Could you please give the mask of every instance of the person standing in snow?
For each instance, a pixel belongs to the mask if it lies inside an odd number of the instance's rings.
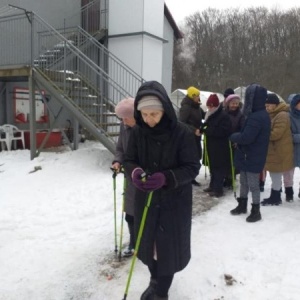
[[[241,104],[239,95],[235,94],[231,94],[225,98],[223,105],[224,106],[224,110],[229,116],[231,123],[231,130],[230,134],[240,131],[244,124],[245,120],[244,116],[241,111]],[[227,188],[233,188],[232,181],[233,181],[232,174],[231,170],[225,178],[223,186]],[[234,157],[234,151],[235,149],[233,144],[231,148],[232,149],[233,155]],[[235,174],[238,174],[238,170],[235,170]]]
[[[294,160],[294,164],[293,168],[287,171],[283,172],[283,180],[286,197],[286,202],[290,202],[294,200],[294,191],[293,187],[294,181],[294,175],[295,167],[300,166],[300,158],[299,145],[298,147],[299,142],[298,135],[300,132],[300,120],[299,116],[300,104],[297,105],[300,100],[299,94],[290,94],[287,99],[287,103],[290,105],[289,112],[291,127],[293,143]],[[298,196],[300,199],[300,190]],[[291,103],[293,99],[293,106]]]
[[[255,222],[261,220],[260,205],[260,199],[259,176],[264,167],[267,155],[270,134],[271,126],[270,118],[266,110],[265,103],[267,96],[267,90],[263,87],[257,84],[252,84],[247,87],[245,95],[245,101],[243,107],[243,113],[245,117],[245,122],[240,132],[233,133],[229,138],[231,142],[236,144],[236,148],[234,156],[234,164],[236,169],[240,170],[240,197],[237,198],[238,206],[229,212],[233,215],[238,215],[243,213],[247,213],[248,193],[251,192],[252,196],[252,206],[251,213],[246,219],[247,222]]]
[[[149,81],[141,85],[135,97],[134,114],[137,124],[133,129],[133,133],[130,139],[125,157],[124,164],[126,174],[132,178],[132,182],[136,186],[135,205],[135,233],[138,233],[142,217],[150,192],[153,192],[151,204],[149,208],[137,256],[143,263],[147,265],[150,272],[150,283],[141,296],[140,300],[168,300],[168,293],[175,273],[185,268],[189,261],[191,256],[190,242],[191,232],[192,206],[192,180],[197,176],[200,166],[198,152],[193,134],[185,125],[178,121],[171,102],[163,86],[155,81]],[[146,178],[142,178],[142,174],[147,174]]]
[[[224,195],[223,190],[223,182],[230,169],[230,151],[228,138],[231,130],[231,122],[228,114],[224,112],[223,107],[219,100],[218,96],[215,94],[211,94],[208,99],[206,105],[208,109],[205,116],[205,122],[204,122],[201,130],[205,135],[205,139],[203,163],[208,166],[211,174],[210,179],[209,187],[203,190],[206,192],[212,197],[221,197]]]
[[[120,132],[116,147],[115,155],[112,164],[111,168],[115,170],[118,174],[120,172],[124,161],[124,157],[127,147],[129,138],[132,132],[132,127],[135,126],[134,111],[134,98],[125,98],[118,103],[115,108],[115,112],[118,118],[119,118],[123,121],[120,124]],[[126,176],[126,174],[124,174],[126,182],[125,191],[124,203],[125,219],[128,225],[130,237],[128,248],[123,252],[123,256],[127,257],[133,255],[134,248],[135,244],[134,235],[134,202],[135,188],[131,181]]]
[[[264,206],[269,205],[278,205],[282,203],[281,194],[282,178],[283,172],[291,170],[294,166],[293,155],[293,144],[289,113],[289,105],[284,102],[280,102],[278,96],[272,93],[267,95],[266,106],[267,112],[269,113],[271,120],[271,132],[270,137],[267,157],[265,166],[265,170],[268,171],[272,182],[271,194],[269,198],[264,199],[260,204]]]
[[[190,86],[187,90],[187,94],[182,101],[181,106],[179,110],[179,120],[187,125],[191,130],[194,134],[195,139],[198,150],[199,156],[199,161],[201,160],[202,156],[201,136],[200,129],[202,125],[202,121],[204,118],[205,114],[203,110],[200,105],[201,104],[200,95],[200,91],[196,87]],[[192,182],[193,185],[200,186],[200,185],[195,179]]]

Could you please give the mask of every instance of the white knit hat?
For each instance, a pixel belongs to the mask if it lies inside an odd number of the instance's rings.
[[[145,109],[149,109],[158,110],[164,111],[163,106],[160,100],[157,96],[151,95],[146,96],[142,97],[138,103],[137,108],[137,110]]]

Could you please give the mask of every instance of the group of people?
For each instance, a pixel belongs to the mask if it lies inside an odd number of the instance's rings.
[[[192,86],[187,89],[187,96],[182,100],[178,119],[166,90],[157,81],[149,81],[141,85],[135,97],[121,100],[114,111],[121,120],[120,134],[112,167],[118,173],[123,167],[126,180],[125,203],[126,220],[128,224],[130,236],[129,246],[123,254],[130,255],[134,254],[135,242],[145,211],[147,214],[141,239],[136,254],[141,261],[148,266],[150,277],[149,285],[141,295],[141,300],[166,300],[175,273],[185,268],[191,257],[190,243],[192,211],[192,184],[201,185],[195,180],[201,167],[200,160],[210,168],[210,184],[205,190],[211,196],[219,197],[223,195],[223,186],[231,183],[238,171],[240,175],[240,194],[237,200],[239,205],[231,211],[232,215],[247,213],[248,193],[252,193],[252,205],[251,214],[245,219],[249,222],[255,222],[261,219],[260,208],[260,174],[265,170],[269,171],[272,179],[271,200],[263,201],[263,205],[272,203],[272,196],[278,189],[282,173],[292,166],[300,166],[300,95],[294,95],[290,105],[290,115],[292,130],[290,134],[292,148],[296,154],[292,155],[297,163],[286,160],[284,169],[273,169],[279,165],[275,160],[277,153],[276,141],[288,135],[289,118],[275,117],[283,111],[289,112],[283,108],[284,103],[276,103],[276,108],[272,109],[269,105],[274,99],[274,94],[268,95],[265,88],[257,84],[252,84],[247,87],[242,110],[240,98],[232,89],[227,89],[224,94],[224,103],[220,102],[217,94],[211,94],[206,103],[207,109],[205,113],[201,107],[200,91]]]
[[[207,110],[205,114],[201,106],[200,91],[194,87],[187,88],[187,95],[183,100],[179,112],[179,120],[189,126],[194,133],[199,152],[200,159],[202,159],[202,163],[208,167],[210,171],[210,182],[208,187],[204,189],[211,197],[219,197],[223,196],[223,186],[232,187],[232,181],[236,174],[233,168],[233,164],[232,160],[234,149],[229,141],[229,137],[232,133],[240,131],[244,122],[244,117],[241,111],[241,104],[239,95],[235,94],[232,88],[226,89],[224,93],[224,101],[222,104],[217,94],[211,94],[207,100],[206,104]],[[202,156],[201,140],[203,138],[204,150]],[[201,184],[194,180],[192,183],[199,186]]]

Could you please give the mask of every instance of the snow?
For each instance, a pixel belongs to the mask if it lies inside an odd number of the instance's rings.
[[[112,173],[109,168],[113,157],[100,143],[87,141],[76,151],[64,150],[53,152],[42,152],[39,157],[31,161],[29,150],[4,151],[0,152],[0,286],[0,300],[86,300],[114,300],[123,298],[131,259],[118,263],[114,258],[114,210]],[[245,223],[246,215],[231,216],[228,211],[236,206],[232,192],[227,192],[226,196],[217,200],[217,205],[205,212],[193,217],[192,238],[192,260],[182,272],[177,273],[170,291],[170,300],[295,300],[300,298],[300,241],[299,237],[300,213],[300,202],[297,196],[299,188],[299,169],[295,171],[294,196],[295,201],[291,203],[284,202],[280,207],[261,207],[263,220],[256,223]],[[137,300],[148,284],[149,277],[147,267],[137,260],[132,278],[127,299]],[[117,218],[118,243],[121,223],[122,175],[118,175],[116,181]],[[204,167],[197,179],[202,183],[202,187],[194,187],[195,191],[203,188],[209,182],[204,177]],[[227,285],[224,279],[224,273],[233,276],[232,285]],[[268,176],[263,197],[268,196],[270,188],[270,180]],[[128,230],[124,220],[124,245],[128,240]],[[39,165],[42,169],[31,173]]]

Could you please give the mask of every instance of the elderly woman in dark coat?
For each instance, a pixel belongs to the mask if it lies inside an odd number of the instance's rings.
[[[205,116],[205,120],[203,129],[205,134],[204,158],[203,160],[204,164],[209,166],[211,175],[209,187],[203,190],[209,193],[210,196],[215,197],[219,197],[223,196],[223,183],[226,175],[229,171],[231,166],[230,157],[229,138],[231,127],[231,122],[229,116],[225,113],[217,95],[215,94],[211,94],[206,103],[208,110]]]
[[[149,287],[142,294],[141,299],[168,299],[168,292],[175,272],[182,270],[188,264],[191,255],[190,248],[190,241],[192,209],[192,180],[197,176],[200,166],[197,149],[192,132],[183,124],[178,122],[171,102],[163,86],[155,81],[145,82],[139,89],[135,99],[135,109],[134,113],[137,125],[133,129],[133,134],[130,138],[124,164],[126,173],[130,176],[137,189],[135,200],[135,230],[137,234],[145,206],[150,192],[154,190],[151,204],[149,208],[138,254],[139,259],[148,266],[151,276]],[[144,172],[149,175],[145,181],[140,177]]]

